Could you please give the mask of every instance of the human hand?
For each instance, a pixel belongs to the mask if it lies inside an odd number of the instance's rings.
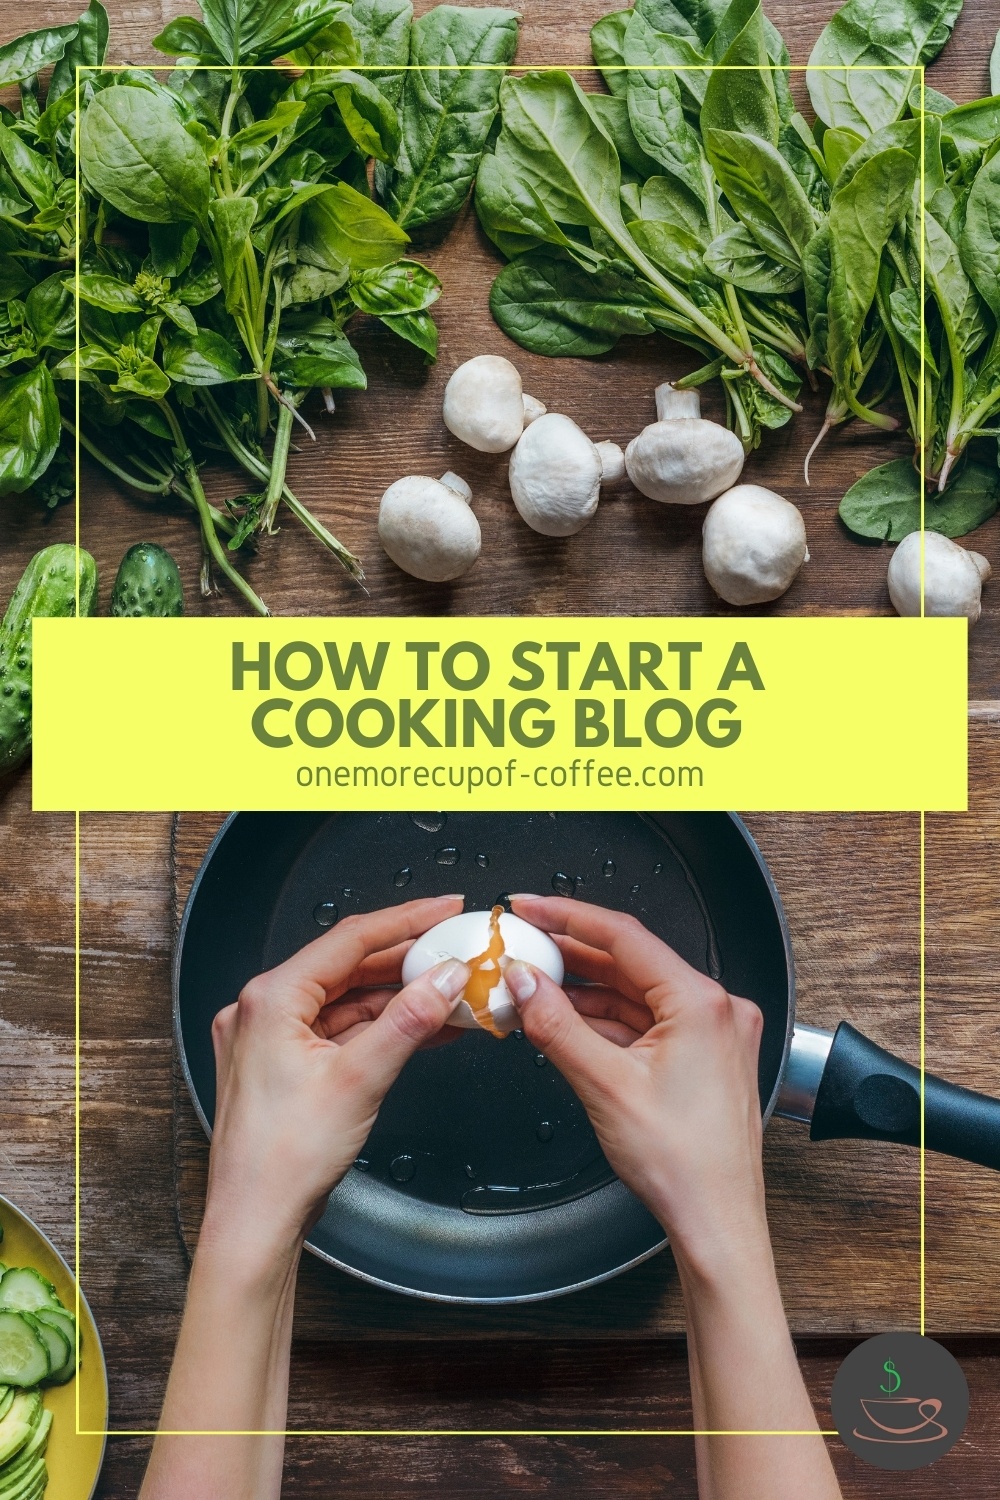
[[[761,1158],[762,1125],[757,1083],[757,1059],[762,1028],[761,1010],[697,971],[631,916],[560,897],[514,896],[511,903],[516,913],[551,934],[562,950],[567,971],[591,982],[573,997],[590,1014],[582,1016],[563,990],[532,966],[515,962],[504,973],[529,1038],[563,1073],[586,1107],[610,1166],[664,1224],[678,1260],[705,1267],[749,1244],[761,1249],[767,1238]]]
[[[225,1233],[250,1216],[263,1250],[286,1248],[300,1240],[322,1212],[329,1193],[357,1157],[373,1125],[384,1096],[410,1056],[439,1033],[470,975],[467,966],[455,960],[443,962],[397,993],[371,988],[369,1002],[357,988],[399,983],[402,956],[414,938],[462,908],[462,896],[417,900],[381,911],[347,918],[282,964],[250,981],[236,1002],[218,1013],[213,1026],[217,1071],[217,1100],[204,1234]]]

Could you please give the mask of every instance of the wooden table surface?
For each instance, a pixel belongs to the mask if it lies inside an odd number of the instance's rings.
[[[674,516],[622,489],[581,536],[554,546],[522,528],[505,496],[504,465],[455,445],[440,424],[440,391],[451,368],[474,352],[511,350],[489,320],[484,297],[496,260],[467,214],[443,246],[420,252],[443,276],[441,364],[431,372],[373,327],[357,338],[371,390],[346,396],[315,447],[292,460],[296,490],[366,561],[371,597],[357,593],[306,537],[287,527],[252,566],[252,577],[276,613],[707,613],[717,607],[700,574],[697,516]],[[83,818],[82,1271],[108,1349],[114,1427],[154,1424],[184,1294],[187,1258],[181,1224],[169,988],[173,926],[175,827],[168,816]],[[381,1337],[362,1337],[337,1305],[334,1284],[311,1262],[304,1271],[302,1299],[327,1299],[321,1330],[300,1321],[292,1368],[292,1422],[300,1426],[527,1428],[581,1426],[684,1428],[691,1422],[683,1347],[628,1313],[629,1277],[615,1287],[616,1322],[585,1298],[566,1300],[527,1344],[518,1327],[452,1317],[433,1329],[399,1329],[413,1314],[383,1309]],[[16,1200],[70,1254],[74,1227],[73,900],[72,819],[31,814],[29,774],[0,786],[0,1192]],[[999,958],[994,875],[1000,830],[1000,611],[987,597],[971,658],[973,800],[969,816],[928,819],[928,1064],[998,1094],[995,975]],[[284,1489],[288,1497],[554,1495],[695,1497],[692,1443],[686,1438],[292,1439]],[[997,1186],[987,1173],[955,1163],[928,1161],[927,1325],[960,1354],[974,1395],[969,1430],[949,1457],[914,1476],[880,1475],[832,1444],[847,1497],[994,1496],[1000,1400]],[[835,1238],[844,1321],[826,1327],[849,1328],[852,1280],[899,1326],[914,1326],[916,1294],[913,1156],[896,1152],[901,1188],[887,1207],[860,1147],[803,1147],[794,1127],[778,1121],[768,1136],[768,1171],[776,1236],[788,1236],[804,1203],[810,1230],[858,1225],[859,1235]],[[801,458],[819,421],[821,402],[811,401],[805,414],[750,459],[746,472],[803,505],[813,560],[776,613],[886,613],[885,550],[851,542],[834,517],[842,490],[864,469],[901,449],[845,428],[814,465],[812,490],[801,485]],[[379,555],[373,513],[383,487],[404,471],[440,472],[454,465],[473,483],[485,550],[473,574],[448,591],[407,580]],[[913,967],[914,887],[915,819],[897,819],[877,870],[861,820],[844,819],[824,836],[840,842],[851,888],[865,886],[885,933],[884,953],[869,954],[871,993],[884,1038],[915,1057],[916,1013]],[[690,356],[659,339],[629,342],[601,362],[551,362],[516,353],[528,388],[600,438],[628,439],[651,416],[653,384],[690,366]],[[198,540],[187,516],[138,504],[88,474],[83,497],[83,534],[108,583],[126,546],[145,537],[166,542],[181,562],[193,607]],[[802,1018],[832,1021],[851,1004],[864,1025],[865,995],[838,993],[842,944],[853,936],[835,901],[802,915],[810,961]],[[525,0],[521,61],[587,63],[587,27],[609,7],[597,0]],[[985,0],[969,0],[933,82],[959,100],[983,94],[997,18]],[[70,508],[46,518],[29,496],[0,504],[0,597],[5,599],[34,549],[73,533]],[[113,59],[154,60],[147,40],[182,5],[173,0],[111,0]],[[799,1349],[821,1422],[827,1426],[830,1381],[851,1340],[814,1334]],[[768,2],[798,64],[832,7],[828,0]],[[148,1442],[114,1438],[98,1494],[117,1499],[137,1493]],[[76,17],[80,0],[35,0],[30,9],[0,0],[0,36]],[[974,545],[995,556],[1000,519],[978,532]],[[825,1220],[817,1183],[832,1180],[839,1195]],[[226,594],[209,601],[207,613],[236,611]],[[232,476],[216,475],[214,494],[233,492]]]

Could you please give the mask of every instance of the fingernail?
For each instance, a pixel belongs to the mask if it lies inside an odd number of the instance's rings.
[[[466,964],[456,959],[448,959],[430,970],[429,977],[435,988],[448,1000],[456,999],[461,993],[471,976],[471,971]]]
[[[507,987],[517,1001],[523,1002],[529,999],[534,993],[537,987],[537,978],[532,968],[527,964],[516,959],[504,971],[503,977]]]

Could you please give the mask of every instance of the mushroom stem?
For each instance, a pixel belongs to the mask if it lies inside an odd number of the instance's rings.
[[[522,397],[524,412],[524,425],[527,426],[541,416],[547,414],[547,408],[543,402],[523,392]]]
[[[693,389],[679,389],[669,382],[665,382],[656,387],[655,396],[657,421],[667,421],[685,418],[699,418],[701,414],[699,390]]]
[[[452,471],[448,471],[441,476],[440,482],[459,496],[467,504],[471,504],[472,498],[472,489],[463,478]]]
[[[601,459],[602,470],[601,479],[602,486],[614,483],[622,479],[626,473],[624,453],[621,447],[614,442],[605,440],[594,444]]]

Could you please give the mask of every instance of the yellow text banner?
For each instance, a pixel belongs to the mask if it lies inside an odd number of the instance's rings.
[[[391,618],[34,621],[34,807],[41,811],[421,809],[965,810],[967,795],[967,622],[963,619]]]

